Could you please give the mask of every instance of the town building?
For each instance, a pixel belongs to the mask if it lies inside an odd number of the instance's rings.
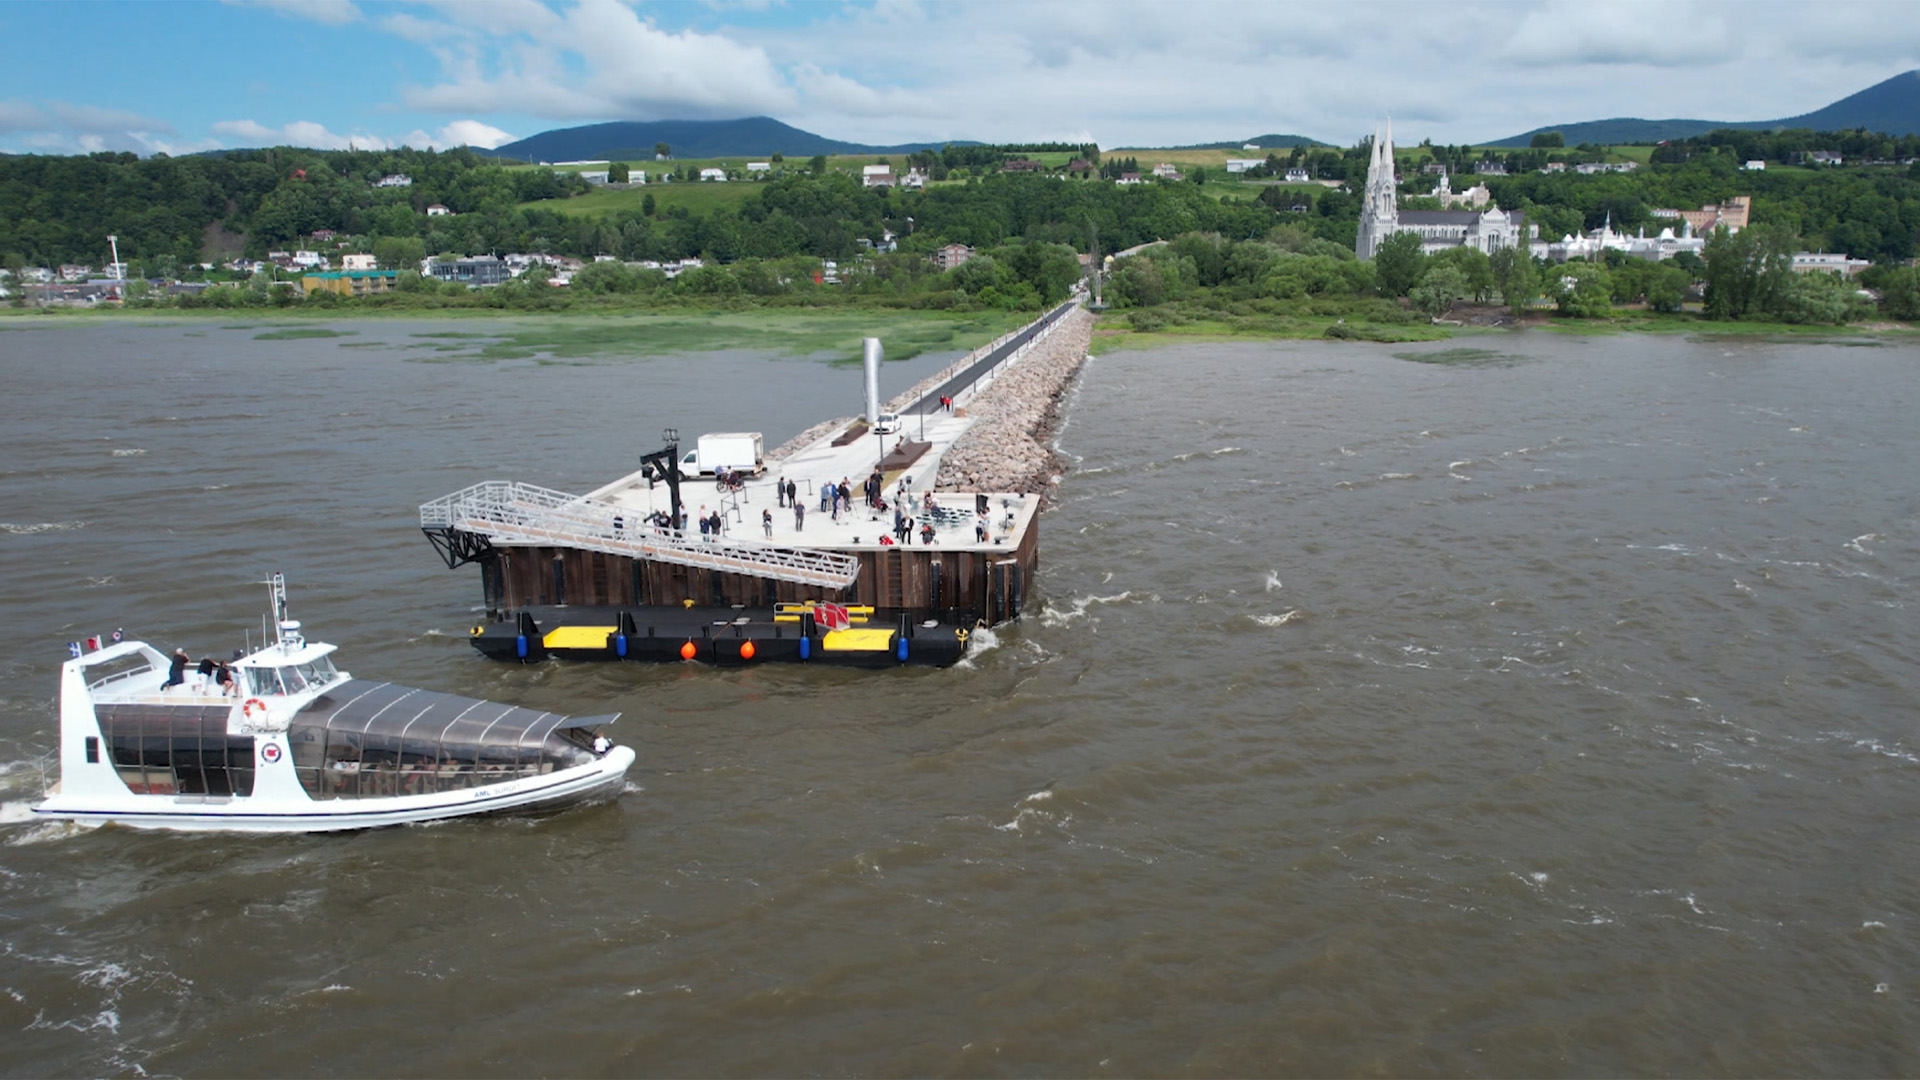
[[[751,161],[746,163],[745,169],[748,174],[761,174],[770,172],[772,167],[771,162],[766,161],[758,162]]]
[[[360,270],[344,270],[333,272],[303,275],[299,282],[302,292],[307,295],[320,291],[329,291],[344,296],[360,296],[391,291],[396,287],[398,271]]]
[[[1145,182],[1141,174],[1137,172],[1123,172],[1115,183],[1119,185],[1137,185]]]
[[[438,280],[478,287],[496,285],[506,282],[512,277],[508,264],[501,259],[489,255],[446,262],[435,261],[430,264],[430,273]]]
[[[1028,159],[1008,159],[1002,163],[1000,171],[1010,173],[1040,173],[1044,168],[1039,162]]]
[[[961,244],[949,244],[932,253],[932,261],[942,271],[952,270],[970,259],[974,253],[972,248]]]
[[[1839,253],[1815,253],[1799,252],[1792,256],[1791,269],[1798,273],[1819,272],[1830,272],[1839,274],[1844,277],[1853,277],[1871,266],[1871,260],[1858,259]]]
[[[727,177],[724,169],[716,167],[710,167],[699,170],[698,179],[703,182],[725,182]]]
[[[1705,206],[1697,210],[1679,210],[1675,215],[1687,223],[1695,234],[1703,236],[1710,234],[1717,227],[1726,226],[1730,233],[1735,233],[1748,225],[1751,206],[1751,196],[1734,196],[1722,204]],[[1655,210],[1656,216],[1668,216]]]
[[[1288,169],[1285,175],[1286,182],[1293,184],[1302,184],[1311,182],[1311,176],[1305,168],[1295,167]]]
[[[1182,175],[1173,164],[1161,162],[1155,165],[1152,170],[1152,175],[1156,178],[1177,181],[1183,179]]]
[[[1665,260],[1683,252],[1702,255],[1706,239],[1695,234],[1689,224],[1683,222],[1677,235],[1672,227],[1662,229],[1656,237],[1646,237],[1644,229],[1632,236],[1612,230],[1610,216],[1602,226],[1579,236],[1569,235],[1546,245],[1545,257],[1561,263],[1576,258],[1598,261],[1609,251],[1618,251],[1630,257],[1651,261]]]
[[[878,187],[889,187],[894,185],[895,178],[890,164],[871,164],[862,167],[862,185],[869,188]]]
[[[1243,173],[1251,169],[1259,168],[1265,164],[1264,159],[1236,159],[1228,158],[1225,163],[1225,170],[1229,173]]]
[[[1537,226],[1528,223],[1523,213],[1492,208],[1479,210],[1401,211],[1398,206],[1397,183],[1389,122],[1383,134],[1375,135],[1356,239],[1356,255],[1362,260],[1371,260],[1388,238],[1399,232],[1412,232],[1420,237],[1423,251],[1430,254],[1458,247],[1469,247],[1490,254],[1503,248],[1525,246],[1530,252],[1536,248]]]
[[[372,271],[377,269],[377,261],[374,255],[362,253],[352,253],[341,255],[341,269],[348,272],[361,271]]]
[[[429,205],[426,209],[426,215],[430,217],[437,216],[452,216],[452,211],[445,205],[436,203]]]
[[[377,188],[397,188],[410,187],[413,182],[409,175],[401,174],[389,174],[377,181],[372,185]]]
[[[908,172],[902,177],[900,186],[906,189],[923,189],[928,179],[927,171],[917,168],[910,168]]]

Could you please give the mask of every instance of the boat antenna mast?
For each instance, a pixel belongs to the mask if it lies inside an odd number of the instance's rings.
[[[275,571],[267,581],[270,591],[270,603],[275,632],[274,642],[288,650],[299,648],[305,644],[300,633],[300,623],[289,618],[284,574]]]

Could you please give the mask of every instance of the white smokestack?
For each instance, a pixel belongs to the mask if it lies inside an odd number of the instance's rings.
[[[879,370],[883,355],[882,345],[879,338],[863,338],[863,363],[865,376],[866,398],[866,417],[870,426],[878,423],[880,412],[879,383]]]

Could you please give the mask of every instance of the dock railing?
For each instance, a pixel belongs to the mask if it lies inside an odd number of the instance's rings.
[[[618,505],[520,482],[492,481],[478,484],[420,505],[420,527],[429,532],[454,530],[485,538],[494,545],[558,545],[636,558],[752,575],[829,588],[844,588],[854,584],[859,572],[859,560],[846,554],[781,547],[752,541],[692,537],[680,530],[659,528]]]

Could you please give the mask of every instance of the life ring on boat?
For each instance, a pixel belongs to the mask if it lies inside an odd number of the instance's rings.
[[[267,704],[260,698],[249,698],[243,705],[243,713],[246,718],[253,719],[266,713],[268,709]]]

